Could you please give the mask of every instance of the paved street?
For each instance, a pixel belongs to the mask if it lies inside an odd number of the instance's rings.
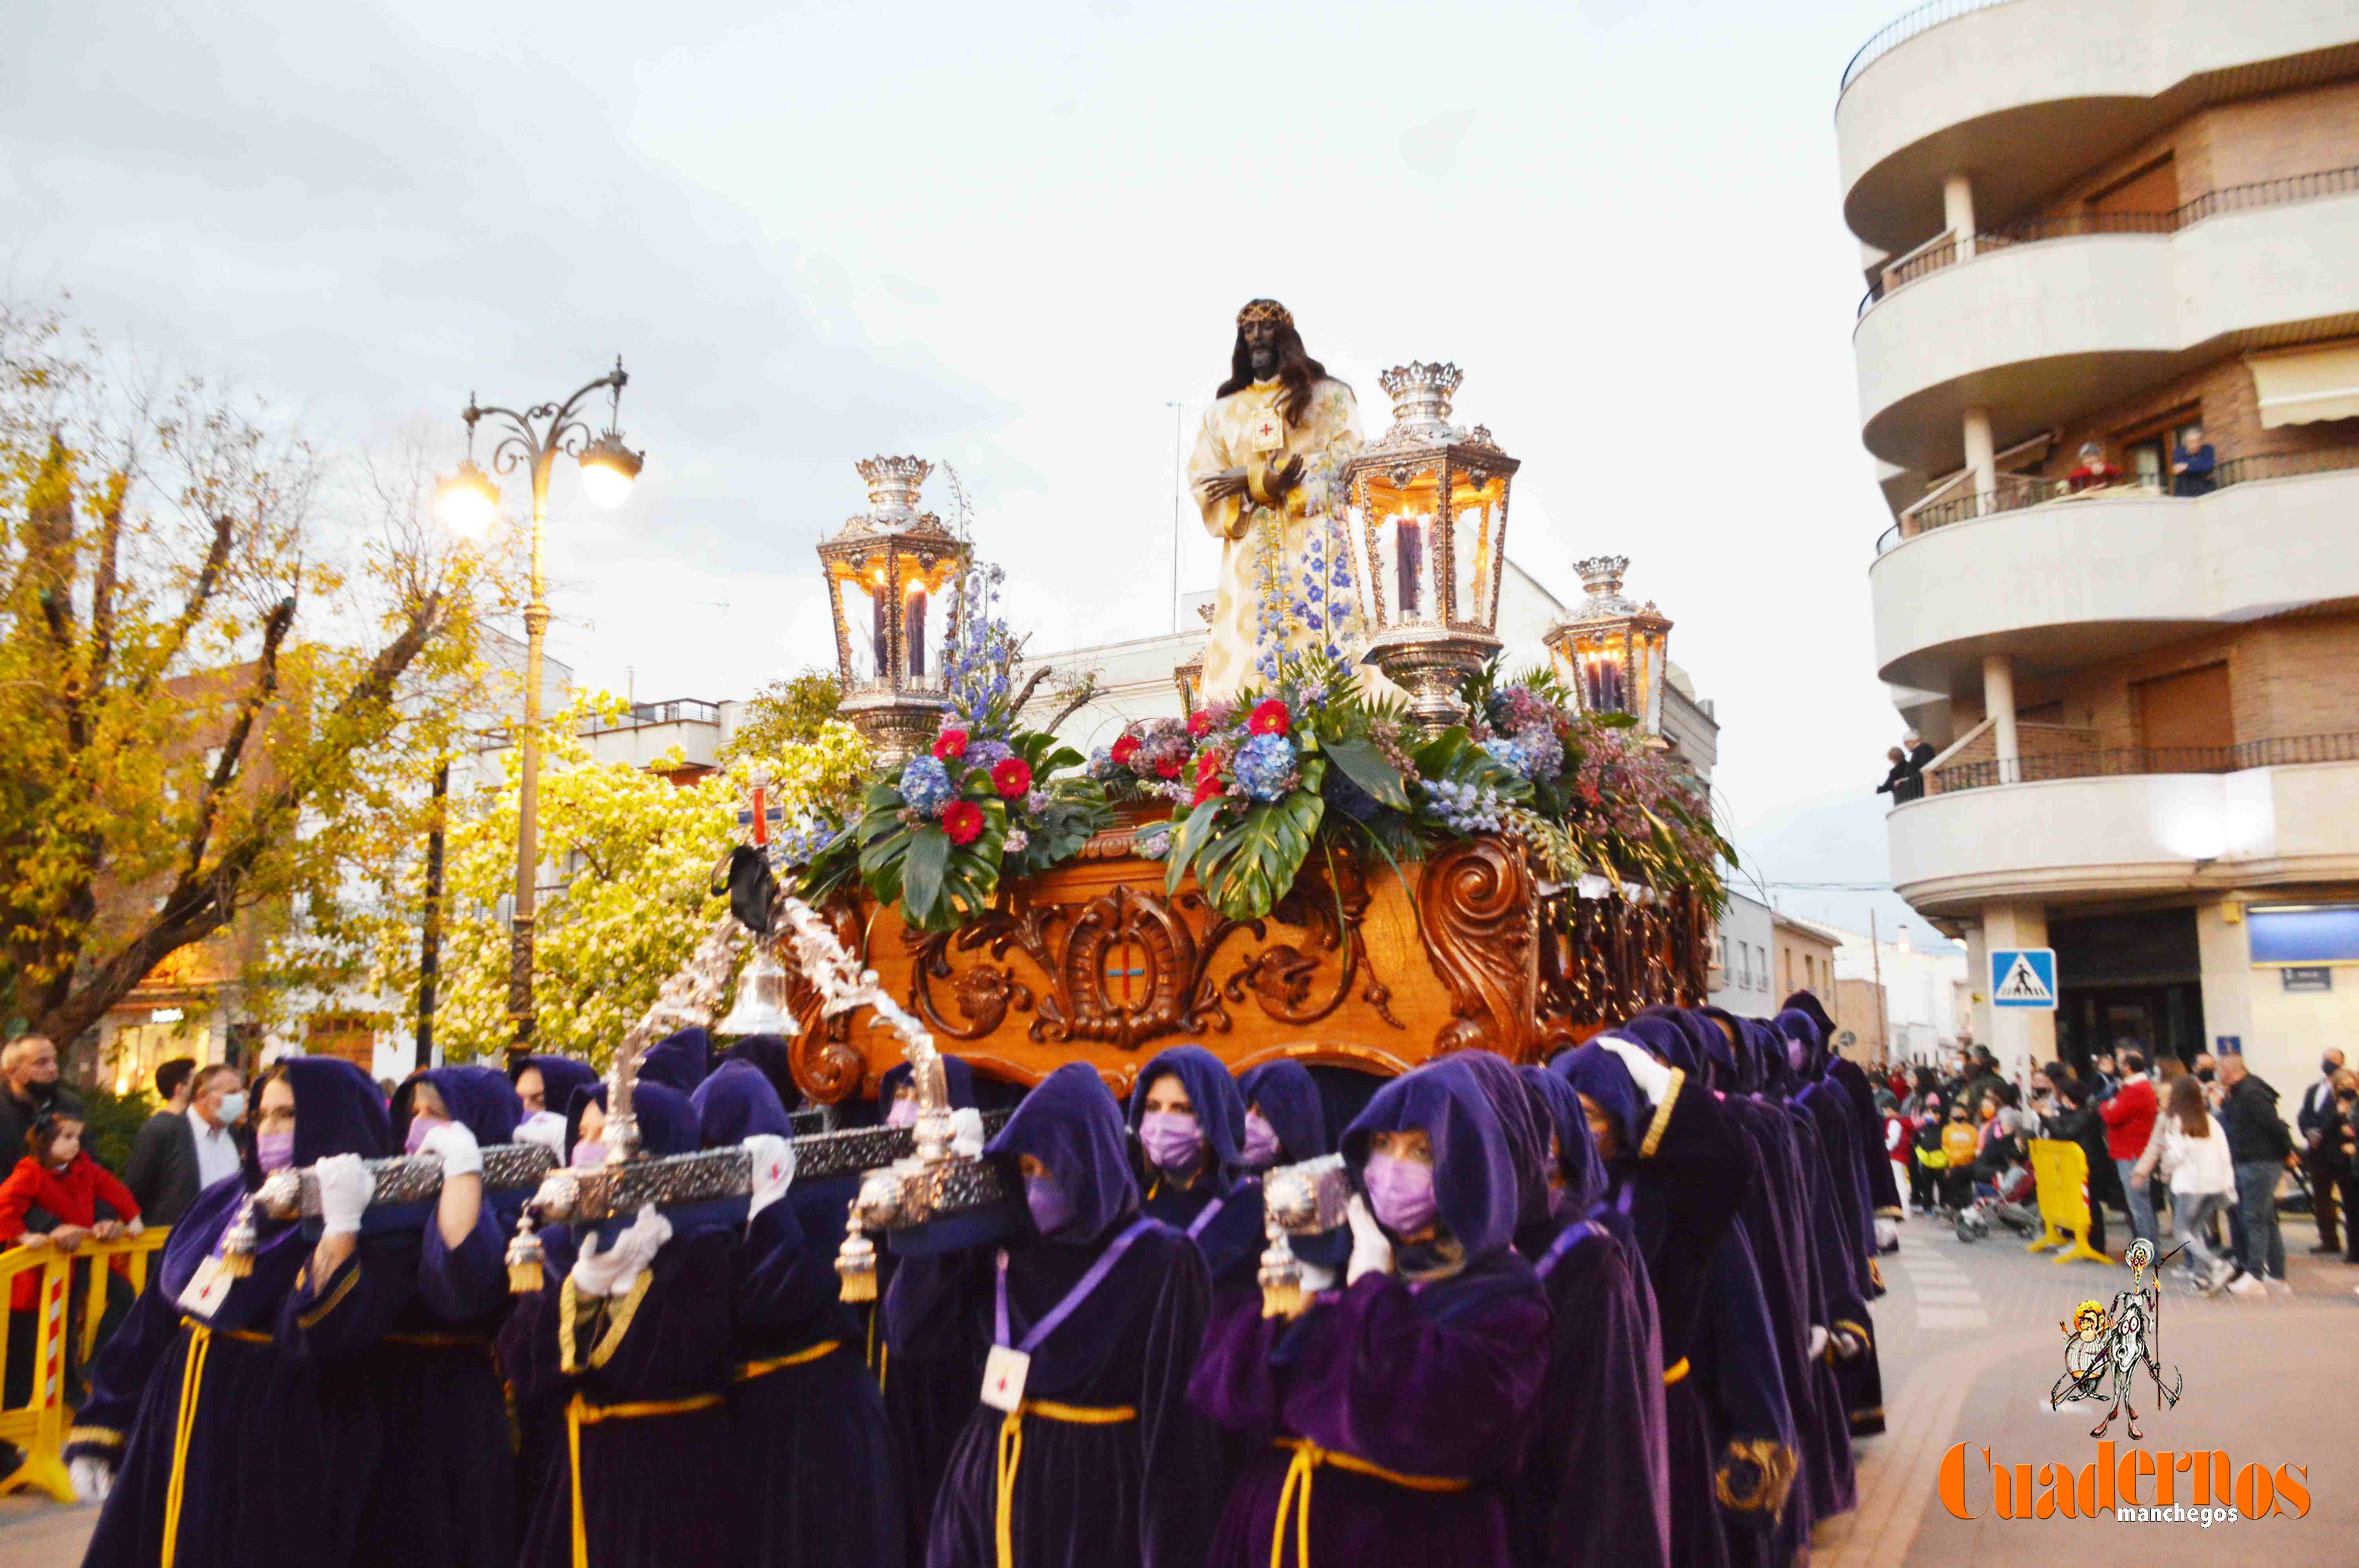
[[[1981,1568],[2093,1563],[2133,1554],[2191,1565],[2264,1560],[2275,1568],[2359,1563],[2359,1503],[2342,1483],[2359,1428],[2348,1398],[2351,1335],[2359,1332],[2359,1268],[2307,1256],[2316,1233],[2305,1217],[2285,1217],[2291,1296],[2190,1298],[2165,1285],[2160,1360],[2184,1373],[2182,1401],[2167,1413],[2138,1404],[2148,1451],[2226,1450],[2238,1472],[2249,1464],[2308,1466],[2311,1501],[2307,1517],[2215,1524],[1994,1517],[1981,1447],[1997,1463],[2090,1465],[2097,1445],[2088,1435],[2103,1407],[2048,1411],[2045,1397],[2062,1368],[2060,1324],[2083,1298],[2107,1301],[2129,1281],[2127,1270],[2082,1262],[2057,1265],[2003,1231],[1970,1246],[1923,1219],[1904,1226],[1902,1251],[1883,1263],[1890,1293],[1876,1306],[1889,1432],[1862,1447],[1861,1511],[1821,1532],[1816,1568]],[[1947,1449],[1967,1443],[1969,1521],[1953,1519],[1937,1498],[1937,1470]],[[2116,1454],[2131,1447],[2115,1422]],[[2178,1501],[2190,1497],[2181,1476]]]
[[[1883,1261],[1890,1294],[1876,1306],[1889,1432],[1861,1445],[1861,1511],[1821,1531],[1814,1568],[2013,1568],[2017,1565],[2085,1564],[2132,1552],[2196,1568],[2262,1558],[2273,1568],[2346,1568],[2359,1558],[2359,1498],[2343,1486],[2343,1464],[2359,1445],[2359,1418],[2349,1405],[2350,1338],[2359,1332],[2359,1269],[2307,1256],[2315,1233],[2304,1217],[2286,1217],[2292,1296],[2190,1299],[2166,1286],[2161,1360],[2184,1373],[2182,1403],[2168,1413],[2140,1409],[2147,1450],[2225,1449],[2239,1471],[2251,1463],[2309,1467],[2311,1501],[2307,1517],[2211,1525],[2061,1519],[2004,1520],[1993,1517],[1979,1448],[2009,1464],[2091,1463],[2095,1409],[2049,1413],[2044,1398],[2062,1366],[2058,1323],[2087,1296],[2109,1301],[2128,1272],[2083,1262],[2058,1266],[2002,1232],[1970,1247],[1922,1219],[1904,1226],[1901,1253]],[[70,1568],[85,1542],[95,1511],[15,1497],[0,1500],[0,1568]],[[1952,1519],[1936,1498],[1937,1469],[1946,1450],[1969,1443],[1971,1522]]]

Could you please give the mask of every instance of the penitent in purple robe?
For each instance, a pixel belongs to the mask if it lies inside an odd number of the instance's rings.
[[[1666,1568],[1671,1537],[1662,1360],[1652,1293],[1633,1240],[1612,1210],[1600,1207],[1609,1180],[1573,1089],[1564,1079],[1534,1066],[1521,1075],[1555,1141],[1560,1181],[1555,1206],[1571,1222],[1552,1220],[1518,1246],[1545,1285],[1554,1318],[1549,1369],[1521,1498],[1525,1561],[1538,1568]]]
[[[132,1311],[92,1365],[92,1390],[64,1445],[65,1457],[102,1457],[116,1464],[116,1479],[88,1544],[84,1568],[153,1568],[164,1552],[168,1496],[178,1471],[183,1500],[173,1531],[175,1568],[275,1568],[351,1561],[361,1519],[364,1481],[380,1458],[377,1422],[357,1361],[310,1362],[288,1355],[277,1334],[314,1243],[297,1222],[261,1221],[250,1274],[237,1281],[205,1319],[185,1314],[178,1302],[204,1261],[212,1257],[263,1175],[249,1148],[241,1173],[205,1188],[176,1226]],[[389,1149],[384,1106],[375,1084],[354,1065],[333,1058],[296,1058],[282,1065],[298,1106],[293,1160],[303,1165],[338,1152],[381,1158]]]
[[[1243,1152],[1246,1101],[1221,1060],[1201,1046],[1182,1045],[1160,1052],[1139,1072],[1127,1111],[1130,1129],[1136,1134],[1143,1119],[1147,1093],[1166,1075],[1178,1078],[1194,1107],[1203,1140],[1202,1166],[1184,1180],[1151,1171],[1143,1211],[1190,1237],[1204,1258],[1215,1294],[1254,1284],[1265,1238],[1260,1181],[1245,1168]]]
[[[1217,1431],[1187,1402],[1188,1381],[1203,1345],[1211,1293],[1201,1254],[1181,1234],[1149,1219],[1086,1300],[1031,1352],[1009,1509],[1014,1568],[1201,1568],[1223,1487]],[[1010,1331],[1018,1343],[1060,1303],[1117,1238],[1141,1218],[1119,1108],[1093,1067],[1068,1063],[1034,1088],[988,1148],[995,1156],[1039,1160],[1070,1205],[1071,1217],[1044,1238],[1026,1223],[1006,1247]],[[902,1260],[886,1302],[886,1338],[896,1363],[911,1352],[947,1357],[954,1346],[986,1345],[994,1338],[995,1248]],[[1002,1445],[1007,1417],[977,1399],[953,1449],[934,1506],[927,1568],[994,1568]],[[1059,1419],[1084,1411],[1095,1419]]]
[[[902,1568],[907,1553],[906,1522],[885,1410],[864,1364],[858,1322],[841,1302],[832,1252],[808,1246],[792,1205],[781,1198],[756,1214],[734,1243],[732,1260],[733,1456],[740,1472],[731,1489],[743,1514],[745,1568]],[[707,1147],[731,1147],[756,1134],[788,1137],[788,1113],[766,1077],[749,1063],[724,1063],[696,1090],[692,1101]]]
[[[1261,1317],[1258,1301],[1241,1292],[1223,1299],[1190,1392],[1198,1406],[1248,1442],[1248,1458],[1232,1490],[1210,1561],[1218,1568],[1297,1564],[1305,1509],[1311,1561],[1331,1564],[1489,1568],[1516,1557],[1508,1499],[1517,1486],[1549,1363],[1549,1310],[1541,1284],[1510,1244],[1519,1195],[1505,1134],[1483,1084],[1463,1061],[1445,1057],[1381,1088],[1341,1141],[1356,1182],[1373,1132],[1420,1128],[1432,1146],[1439,1224],[1462,1260],[1455,1271],[1413,1283],[1394,1274],[1370,1274],[1339,1293],[1325,1294],[1299,1323]],[[1431,1249],[1394,1240],[1398,1255],[1415,1259]]]
[[[499,1337],[500,1362],[510,1379],[537,1465],[517,1560],[522,1568],[569,1568],[575,1560],[573,1436],[578,1436],[582,1531],[589,1568],[688,1568],[745,1561],[743,1501],[734,1494],[734,1429],[724,1395],[731,1382],[732,1229],[679,1216],[674,1233],[624,1296],[601,1298],[578,1292],[568,1279],[575,1243],[566,1227],[544,1232],[544,1288],[519,1299]],[[683,1154],[698,1147],[697,1120],[684,1092],[644,1081],[634,1089],[634,1109],[649,1155]],[[578,1400],[584,1418],[570,1429],[568,1411]]]

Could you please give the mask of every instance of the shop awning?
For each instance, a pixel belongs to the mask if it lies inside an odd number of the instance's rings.
[[[2267,427],[2359,416],[2359,340],[2345,341],[2245,356],[2256,381],[2262,426]]]

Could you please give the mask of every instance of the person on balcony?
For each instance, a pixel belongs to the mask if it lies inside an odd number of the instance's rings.
[[[1891,795],[1895,805],[1919,798],[1922,793],[1921,777],[1909,766],[1905,752],[1896,745],[1888,750],[1887,756],[1890,764],[1886,780],[1876,787],[1876,793]]]
[[[2102,443],[2090,439],[2079,450],[2079,461],[2068,477],[2070,492],[2076,493],[2110,487],[2121,481],[2121,471],[2106,459]]]
[[[2180,497],[2194,497],[2211,493],[2215,487],[2215,456],[2200,423],[2191,423],[2181,430],[2171,455],[2170,465],[2172,495]]]

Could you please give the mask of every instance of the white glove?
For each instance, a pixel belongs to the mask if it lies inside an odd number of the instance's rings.
[[[445,1121],[436,1125],[420,1142],[419,1152],[440,1155],[445,1178],[482,1174],[483,1162],[479,1145],[471,1130],[460,1121]]]
[[[1347,1285],[1370,1273],[1392,1273],[1394,1266],[1393,1250],[1389,1240],[1369,1209],[1363,1195],[1353,1194],[1347,1204],[1347,1218],[1353,1238],[1346,1273]]]
[[[565,1118],[559,1113],[544,1111],[530,1116],[517,1126],[515,1135],[516,1142],[536,1144],[546,1149],[562,1164],[565,1157],[564,1143]]]
[[[580,1295],[591,1297],[603,1297],[616,1293],[613,1288],[627,1261],[619,1244],[602,1254],[595,1233],[585,1234],[569,1279]]]
[[[1833,1331],[1832,1340],[1838,1358],[1847,1361],[1854,1359],[1864,1352],[1864,1345],[1858,1336],[1846,1329],[1838,1328]]]
[[[103,1503],[108,1497],[114,1480],[114,1469],[103,1458],[82,1454],[71,1460],[68,1468],[73,1492],[79,1501],[90,1504]]]
[[[1651,1106],[1659,1107],[1671,1091],[1671,1070],[1658,1061],[1637,1044],[1609,1034],[1600,1034],[1594,1041],[1615,1054],[1625,1065],[1636,1087]]]
[[[639,1277],[651,1264],[660,1248],[672,1236],[672,1227],[652,1204],[642,1206],[636,1218],[616,1238],[611,1256],[620,1260],[620,1271],[610,1286],[607,1294],[618,1297],[628,1293]]]
[[[1897,1251],[1898,1244],[1897,1222],[1887,1216],[1875,1219],[1875,1233],[1877,1250],[1881,1252]]]
[[[951,1149],[954,1153],[969,1158],[977,1158],[982,1154],[985,1141],[981,1113],[976,1108],[965,1107],[953,1109],[951,1113],[952,1135]]]
[[[1335,1289],[1337,1278],[1333,1270],[1298,1259],[1298,1266],[1301,1290],[1307,1294],[1317,1294]]]
[[[753,1188],[748,1214],[749,1221],[787,1193],[796,1173],[796,1157],[790,1141],[772,1134],[755,1134],[745,1139],[742,1145],[751,1155],[753,1166]]]
[[[1823,1356],[1830,1341],[1828,1331],[1822,1325],[1811,1325],[1807,1359],[1816,1361]]]
[[[360,1229],[361,1218],[373,1194],[374,1181],[359,1156],[352,1154],[337,1154],[321,1159],[315,1167],[324,1233],[328,1235],[355,1235]]]

